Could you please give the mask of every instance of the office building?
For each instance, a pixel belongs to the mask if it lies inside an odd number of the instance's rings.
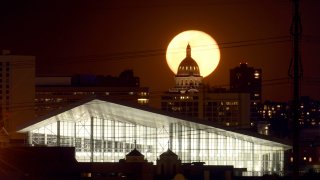
[[[251,67],[249,67],[247,63],[240,63],[240,66],[234,68],[230,70],[230,90],[231,92],[250,93],[250,97],[253,102],[256,103],[260,103],[262,98],[261,94],[262,90],[261,86],[262,78],[262,71],[260,68],[258,69]]]
[[[250,99],[249,94],[243,93],[233,93],[226,90],[221,91],[220,88],[218,92],[213,88],[209,88],[211,89],[200,90],[197,92],[188,92],[184,93],[178,92],[167,92],[162,95],[161,109],[165,111],[179,113],[188,116],[195,117],[226,126],[235,126],[244,128],[248,128],[250,125]]]
[[[247,63],[240,63],[240,66],[234,68],[230,70],[230,90],[231,92],[240,93],[249,93],[251,102],[250,105],[250,123],[254,126],[256,123],[258,119],[258,106],[261,102],[262,98],[262,70],[259,68],[249,67]]]
[[[4,50],[0,56],[0,129],[1,135],[0,135],[2,143],[7,143],[10,138],[12,142],[21,138],[21,136],[16,133],[16,128],[19,124],[23,123],[28,120],[34,118],[34,106],[35,90],[34,86],[35,82],[35,56],[29,56],[11,55],[9,51]]]
[[[36,111],[36,115],[38,116],[46,114],[54,110],[56,110],[83,99],[93,96],[107,99],[130,102],[135,104],[144,105],[148,105],[149,99],[149,88],[145,87],[140,87],[140,82],[139,78],[134,76],[132,70],[125,70],[118,77],[108,76],[84,75],[77,75],[70,77],[36,77],[36,95],[35,99]]]

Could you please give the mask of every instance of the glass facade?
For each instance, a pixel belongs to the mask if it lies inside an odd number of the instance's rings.
[[[61,146],[74,146],[76,150],[76,160],[83,162],[117,162],[121,159],[136,146],[139,151],[144,154],[147,160],[155,163],[160,154],[164,152],[169,148],[178,155],[181,160],[185,163],[198,162],[205,162],[206,165],[232,165],[236,168],[246,168],[244,175],[250,176],[276,173],[282,175],[284,168],[284,151],[290,148],[290,146],[276,142],[202,124],[181,119],[163,114],[98,100],[93,100],[71,109],[44,119],[21,130],[21,132],[28,132],[29,136],[29,144],[34,145]]]

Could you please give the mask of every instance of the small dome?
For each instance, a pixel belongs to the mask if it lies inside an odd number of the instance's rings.
[[[200,70],[197,63],[196,62],[191,56],[191,48],[189,44],[188,45],[186,51],[186,57],[180,64],[178,68],[178,71],[177,76],[200,76]]]
[[[178,157],[176,154],[169,149],[168,150],[160,155],[160,159],[162,157]]]
[[[144,156],[136,149],[134,149],[125,156]]]

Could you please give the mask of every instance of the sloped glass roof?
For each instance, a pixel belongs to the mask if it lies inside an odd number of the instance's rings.
[[[84,119],[89,119],[92,117],[103,119],[113,119],[119,121],[156,128],[160,128],[164,126],[167,126],[171,123],[177,123],[189,127],[210,132],[212,132],[226,136],[244,140],[257,144],[282,147],[288,149],[292,147],[287,143],[277,139],[276,140],[262,135],[254,134],[244,131],[230,130],[223,127],[218,127],[202,120],[193,118],[183,117],[183,116],[148,108],[136,107],[129,105],[121,104],[114,102],[97,99],[92,99],[79,104],[77,104],[55,112],[51,114],[41,117],[32,121],[28,124],[25,124],[18,132],[28,132],[40,128],[57,121],[74,121],[72,122],[80,121]]]

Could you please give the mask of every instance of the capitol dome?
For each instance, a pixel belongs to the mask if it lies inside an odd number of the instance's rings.
[[[188,45],[186,49],[186,57],[187,58],[183,59],[178,68],[177,76],[200,76],[200,70],[198,65],[195,60],[191,57],[191,48],[189,44]]]

